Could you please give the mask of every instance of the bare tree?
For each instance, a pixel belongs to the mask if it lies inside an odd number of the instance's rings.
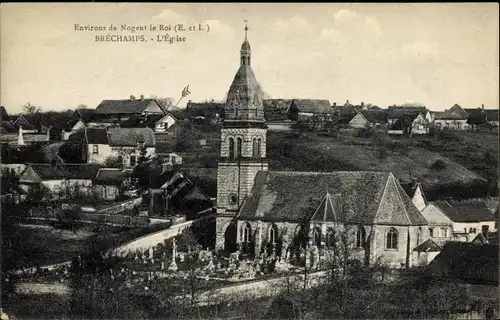
[[[87,105],[83,104],[79,104],[77,107],[77,109],[86,109],[89,107]]]
[[[41,111],[41,108],[38,106],[34,105],[29,102],[28,102],[22,106],[22,110],[27,113],[29,114],[33,114]]]

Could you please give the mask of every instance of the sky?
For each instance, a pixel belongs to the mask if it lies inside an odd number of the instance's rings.
[[[497,3],[483,4],[400,4],[396,3],[358,4],[290,4],[255,4],[77,3],[2,3],[0,8],[1,80],[0,103],[11,113],[19,112],[27,101],[46,110],[60,110],[73,109],[82,104],[94,109],[104,99],[126,99],[133,95],[180,98],[182,89],[189,84],[191,94],[178,105],[184,107],[187,101],[223,100],[239,66],[239,50],[244,37],[244,20],[248,21],[248,37],[252,50],[252,68],[264,91],[271,98],[307,98],[326,99],[333,103],[371,103],[384,108],[390,105],[415,102],[422,103],[432,110],[445,110],[457,103],[464,107],[499,108],[499,7]],[[120,31],[120,26],[156,26],[168,25],[209,26],[211,31],[176,32],[172,31]],[[144,35],[147,42],[95,42],[95,35]],[[89,31],[75,31],[75,24],[109,27],[113,23],[119,30]],[[186,38],[184,42],[168,43],[156,41],[156,36],[167,34]]]

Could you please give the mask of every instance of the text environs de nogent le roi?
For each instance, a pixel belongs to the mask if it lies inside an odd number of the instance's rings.
[[[113,31],[130,32],[130,35],[114,34],[95,35],[95,42],[147,42],[148,40],[167,43],[184,42],[186,41],[186,37],[172,34],[168,32],[180,33],[181,32],[191,32],[195,31],[200,32],[210,32],[210,26],[201,24],[188,26],[183,24],[167,25],[163,24],[155,25],[150,24],[149,27],[145,25],[141,26],[135,26],[124,24],[119,25],[121,26],[110,25],[109,27],[101,26],[84,25],[74,24],[74,31]],[[162,32],[162,34],[156,34],[149,37],[144,34],[135,34],[138,32]]]

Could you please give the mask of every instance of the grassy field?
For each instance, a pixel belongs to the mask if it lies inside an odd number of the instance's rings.
[[[352,133],[342,132],[339,140],[334,136],[322,136],[315,133],[284,133],[268,132],[267,143],[267,156],[270,170],[321,171],[353,171],[358,170],[391,171],[405,184],[416,178],[427,189],[433,189],[435,194],[446,196],[443,191],[457,185],[466,190],[468,185],[472,186],[485,185],[498,179],[498,133],[482,132],[456,132],[452,131],[433,136],[415,136],[411,138],[383,136],[378,139],[354,137]],[[203,187],[210,196],[216,196],[216,180],[218,148],[214,147],[189,151],[184,154],[184,168],[189,176]],[[440,168],[432,167],[439,159],[443,164]],[[464,192],[459,191],[457,197],[461,197]]]

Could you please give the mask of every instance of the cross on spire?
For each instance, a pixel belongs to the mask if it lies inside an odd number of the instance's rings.
[[[249,29],[247,23],[249,21],[245,20],[244,19],[245,25],[245,29],[244,27],[245,33],[245,40],[247,40],[247,33]]]

